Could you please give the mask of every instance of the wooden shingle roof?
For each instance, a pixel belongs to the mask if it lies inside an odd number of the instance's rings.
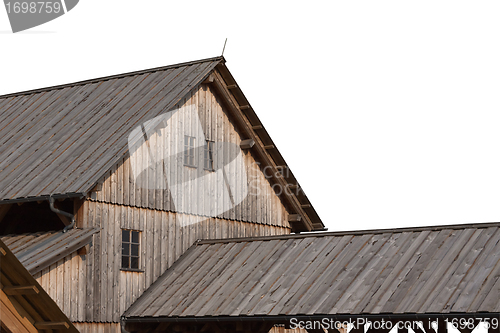
[[[85,195],[97,182],[127,151],[127,135],[139,124],[169,110],[185,96],[191,89],[202,81],[219,63],[224,61],[222,57],[203,60],[119,75],[8,95],[0,96],[0,200],[22,201],[47,199],[49,195],[65,197]]]
[[[439,314],[496,313],[500,312],[500,223],[430,227],[281,236],[213,241],[200,241],[194,245],[132,305],[125,315],[128,322],[175,320],[181,318],[220,318],[290,316],[392,314]]]
[[[70,229],[66,232],[59,231],[31,233],[27,234],[11,235],[0,236],[0,238],[9,248],[31,274],[35,274],[45,268],[88,244],[92,241],[92,236],[100,230],[96,228],[91,228],[79,229]]]

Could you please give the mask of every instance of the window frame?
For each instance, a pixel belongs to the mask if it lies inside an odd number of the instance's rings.
[[[142,268],[141,251],[141,243],[142,232],[139,230],[121,228],[121,232],[121,261],[120,269],[123,271],[128,271],[143,272]],[[132,259],[137,257],[137,268],[132,267]],[[133,245],[137,245],[137,256],[133,255],[132,250]],[[128,241],[124,241],[124,232],[128,232]],[[128,261],[128,267],[123,266],[125,257]],[[128,253],[123,254],[125,249],[124,245],[128,245]],[[137,233],[137,242],[135,242],[133,237],[134,233]]]
[[[184,166],[192,167],[196,168],[196,164],[195,147],[195,140],[196,138],[192,136],[185,135],[184,138]]]
[[[210,171],[213,172],[215,171],[214,166],[213,150],[215,142],[214,141],[206,140],[206,144],[204,148],[204,157],[203,166],[204,170]]]

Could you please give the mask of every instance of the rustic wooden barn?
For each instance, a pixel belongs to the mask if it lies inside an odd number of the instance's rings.
[[[460,317],[476,322],[498,320],[500,309],[500,224],[493,224],[306,234],[302,232],[324,231],[324,225],[225,64],[223,57],[219,57],[13,94],[0,97],[0,239],[11,249],[3,248],[15,266],[23,265],[29,281],[14,282],[6,273],[1,286],[35,285],[46,303],[56,302],[46,308],[60,317],[38,317],[36,308],[28,322],[74,322],[66,330],[94,333],[145,332],[239,332],[306,333],[290,324],[292,319],[306,320],[364,318],[395,323],[403,320],[428,324],[437,321],[436,329],[441,333],[445,320]],[[365,329],[342,324],[332,331],[360,333]],[[369,327],[375,333],[388,333],[388,329]],[[471,333],[471,327],[461,327],[461,333]],[[488,333],[498,332],[498,326],[491,325]],[[306,331],[313,333],[325,331],[314,327]],[[37,330],[56,329],[42,324]],[[413,328],[414,333],[434,332]],[[413,333],[405,327],[397,332]]]
[[[40,331],[53,332],[78,333],[76,328],[51,298],[4,243],[0,240],[0,328],[2,332],[11,333],[18,333],[27,332],[32,333]]]
[[[19,244],[18,254],[40,284],[81,332],[120,332],[120,317],[136,299],[185,252],[196,240],[278,235],[294,232],[325,230],[323,224],[281,155],[227,68],[222,57],[208,59],[2,96],[0,103],[0,234],[14,252]],[[224,168],[224,180],[230,189],[216,187],[221,182],[219,168],[235,151],[221,148],[207,167],[205,156],[205,166],[183,164],[180,155],[181,163],[174,167],[151,163],[151,155],[164,160],[168,149],[184,148],[189,141],[183,141],[200,127],[207,145],[198,152],[211,151],[211,146],[223,142],[239,147],[244,173],[237,166]],[[166,178],[170,184],[209,175],[211,181],[190,183],[190,193],[206,194],[197,204],[181,190],[163,187]],[[169,120],[160,118],[172,110],[186,110],[173,128],[160,124]],[[72,248],[53,257],[47,238],[55,243],[69,241]],[[22,249],[35,244],[40,252],[35,257],[23,256]],[[235,204],[229,209],[217,206],[227,202]],[[88,243],[87,249],[75,250]]]
[[[159,331],[188,332],[266,332],[276,324],[296,326],[297,321],[321,322],[325,317],[340,323],[361,318],[377,321],[393,322],[391,328],[371,328],[369,332],[386,333],[399,322],[422,322],[423,329],[412,328],[414,332],[436,332],[430,328],[433,321],[439,324],[434,328],[443,332],[445,321],[457,320],[462,333],[470,333],[480,320],[491,324],[488,332],[499,332],[500,306],[500,223],[428,227],[256,237],[239,239],[207,240],[197,242],[144,293],[124,314],[125,329],[131,333]],[[366,327],[349,327],[350,333],[362,333]],[[324,332],[317,327],[308,332]],[[336,327],[327,332],[339,332]],[[460,326],[464,319],[467,325]]]

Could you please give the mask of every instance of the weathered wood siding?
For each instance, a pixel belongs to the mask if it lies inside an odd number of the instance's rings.
[[[182,181],[194,177],[201,177],[210,173],[201,167],[191,168],[183,165],[182,156],[178,156],[182,161],[176,166],[156,164],[149,167],[151,154],[160,158],[165,158],[173,151],[178,152],[183,150],[184,133],[192,133],[201,123],[205,139],[216,142],[229,142],[239,146],[243,138],[220,100],[208,85],[203,84],[189,95],[181,102],[180,107],[195,109],[198,114],[187,112],[176,123],[180,128],[167,131],[163,128],[148,136],[148,140],[128,156],[115,165],[111,171],[103,178],[102,188],[92,196],[96,201],[168,211],[175,211],[205,216],[217,216],[225,219],[288,227],[288,214],[278,195],[280,190],[270,182],[271,173],[266,169],[262,170],[250,150],[242,150],[246,176],[241,176],[236,168],[229,171],[228,177],[237,184],[236,192],[248,190],[248,194],[244,200],[233,208],[221,214],[207,214],[212,207],[210,201],[194,203],[186,197],[174,206],[170,190],[161,190],[165,177],[164,172],[169,172],[168,178]],[[217,199],[215,206],[226,200],[224,191],[218,191],[213,182],[195,182],[190,190],[200,194],[201,199],[205,193]],[[145,168],[144,172],[141,176],[141,184],[138,186],[133,169]],[[228,150],[223,154],[231,154]],[[218,158],[224,158],[221,153]]]
[[[214,218],[208,218],[200,221],[197,216],[86,200],[80,209],[77,218],[81,227],[97,227],[103,229],[94,236],[88,255],[80,256],[75,253],[55,263],[35,276],[42,286],[73,322],[118,322],[122,313],[169,267],[198,239],[209,239],[243,237],[267,235],[286,234],[290,232],[289,228]],[[140,266],[143,272],[121,271],[121,228],[141,231],[141,261]]]

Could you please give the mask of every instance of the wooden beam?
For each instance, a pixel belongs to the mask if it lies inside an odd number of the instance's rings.
[[[84,255],[88,254],[89,252],[89,244],[86,245],[81,248],[77,250],[77,254],[81,256]]]
[[[248,139],[246,140],[242,140],[240,144],[240,148],[243,149],[249,149],[253,147],[255,143],[256,142],[252,139]]]
[[[242,105],[244,106],[240,106],[239,109],[241,110],[245,110],[250,109],[250,106],[248,105]]]
[[[264,149],[268,150],[273,149],[276,147],[273,145],[267,145],[263,147],[265,148]]]
[[[305,208],[309,208],[313,207],[309,204],[303,204],[300,206],[304,209]]]
[[[25,311],[21,306],[21,308],[17,307],[12,302],[3,292],[0,292],[0,309],[2,326],[6,326],[10,331],[15,332],[21,332],[38,333],[37,329],[35,328],[30,320],[33,320]]]
[[[288,217],[288,222],[300,222],[302,220],[302,216],[299,214],[290,214]]]
[[[0,253],[3,257],[4,256],[6,255],[6,251],[2,248],[0,248]]]
[[[211,73],[202,83],[207,84],[213,83],[214,81],[214,77]]]
[[[231,85],[228,85],[227,88],[230,89],[236,89],[238,86],[235,84]]]
[[[261,125],[256,125],[252,126],[253,131],[254,130],[258,130],[263,129],[263,126]]]
[[[4,293],[7,295],[21,295],[36,294],[40,293],[37,287],[33,285],[29,285],[27,286],[7,286],[3,288]]]
[[[60,330],[69,329],[70,325],[66,322],[35,322],[34,326],[39,330]]]

